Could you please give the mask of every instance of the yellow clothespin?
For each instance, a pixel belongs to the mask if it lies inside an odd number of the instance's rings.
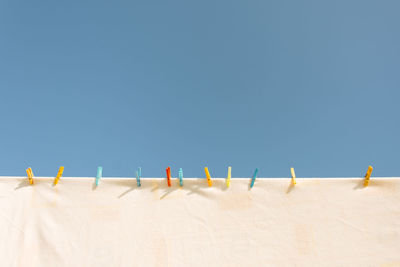
[[[33,173],[31,167],[27,168],[29,169],[26,169],[27,174],[29,183],[31,185],[33,185],[34,182],[33,177]]]
[[[212,182],[210,174],[208,170],[208,167],[203,168],[205,169],[206,176],[207,178],[208,186],[211,187],[212,186]]]
[[[291,174],[292,178],[291,183],[292,181],[292,185],[296,185],[296,178],[294,169],[292,166],[291,170]]]
[[[231,176],[231,168],[229,165],[228,169],[228,173],[226,181],[226,186],[229,187],[230,186]]]
[[[373,170],[373,167],[371,166],[369,166],[365,176],[364,185],[364,186],[368,186],[369,184],[370,177]]]
[[[58,185],[57,184],[61,177],[63,173],[64,168],[65,167],[61,166],[58,171],[57,175],[54,180],[54,185]]]

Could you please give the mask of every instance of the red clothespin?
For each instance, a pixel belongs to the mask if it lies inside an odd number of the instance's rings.
[[[168,168],[166,168],[167,179],[168,187],[171,187],[171,171],[169,166]]]

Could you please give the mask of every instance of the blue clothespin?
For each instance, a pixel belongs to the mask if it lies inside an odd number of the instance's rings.
[[[97,172],[97,174],[95,182],[96,186],[100,185],[99,184],[99,183],[100,178],[102,178],[102,172],[103,168],[100,166],[99,165]]]
[[[136,174],[137,186],[140,187],[141,185],[140,179],[141,175],[141,168],[140,166],[136,172]]]
[[[183,186],[183,171],[181,167],[179,170],[179,178],[180,186]]]
[[[258,172],[258,169],[256,168],[252,178],[250,187],[251,189],[254,185],[255,180]]]

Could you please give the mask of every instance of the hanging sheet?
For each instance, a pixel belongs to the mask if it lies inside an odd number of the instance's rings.
[[[400,266],[400,178],[373,178],[369,186],[364,188],[360,178],[297,179],[297,186],[290,186],[290,179],[257,179],[253,188],[249,190],[250,179],[232,179],[230,187],[226,188],[225,179],[213,179],[213,186],[209,188],[205,179],[184,179],[184,187],[180,187],[174,178],[170,189],[165,179],[142,179],[142,186],[138,189],[135,179],[101,179],[98,187],[94,187],[94,178],[62,178],[56,187],[51,178],[36,178],[34,186],[28,185],[26,178],[4,177],[0,179],[0,266],[47,266],[52,267],[75,266],[186,266],[338,266]]]

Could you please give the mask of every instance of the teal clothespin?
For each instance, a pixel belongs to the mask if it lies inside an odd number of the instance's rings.
[[[179,179],[180,185],[182,188],[183,184],[183,171],[181,167],[179,170]]]
[[[99,184],[99,183],[100,178],[102,178],[102,172],[103,168],[100,166],[99,165],[97,172],[97,174],[95,182],[96,186],[100,185]]]
[[[137,186],[140,187],[141,185],[140,179],[141,175],[141,168],[140,166],[136,172],[136,174]]]
[[[254,185],[255,180],[258,172],[258,169],[256,168],[252,178],[250,187],[251,189]]]

